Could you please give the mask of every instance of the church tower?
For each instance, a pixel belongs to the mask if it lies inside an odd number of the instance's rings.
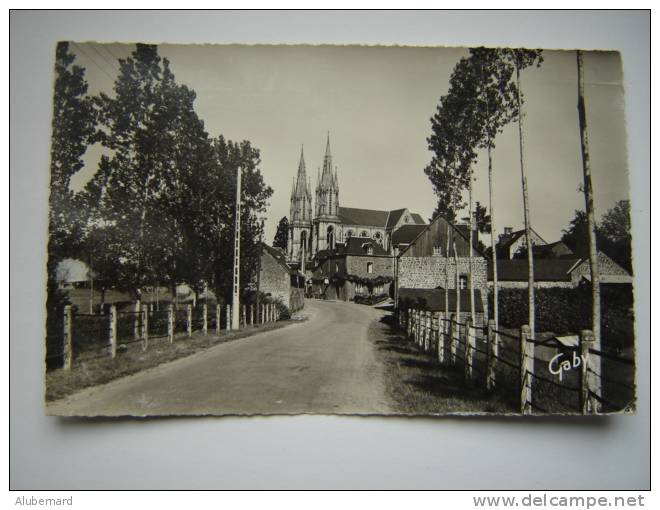
[[[290,262],[300,262],[311,258],[312,254],[312,200],[311,187],[307,178],[303,150],[301,147],[301,153],[297,176],[293,183],[290,202],[290,215],[287,251],[287,257]]]
[[[315,216],[313,221],[314,225],[314,254],[321,250],[335,249],[338,238],[338,228],[340,224],[340,220],[338,215],[339,209],[339,194],[337,172],[336,167],[333,171],[329,137],[329,132],[328,134],[322,172],[317,178]]]

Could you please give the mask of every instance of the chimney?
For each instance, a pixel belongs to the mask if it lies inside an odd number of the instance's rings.
[[[504,235],[508,235],[512,234],[512,227],[504,227]]]

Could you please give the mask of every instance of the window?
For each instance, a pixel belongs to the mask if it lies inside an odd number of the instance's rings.
[[[349,239],[353,236],[353,232],[350,228],[346,233],[346,238]]]
[[[373,264],[372,262],[368,262],[367,265],[367,272],[368,274],[372,274],[373,272]]]
[[[382,246],[382,234],[379,232],[377,232],[374,234],[374,238],[379,245]]]
[[[436,256],[442,256],[442,247],[439,245],[433,247],[433,255]]]
[[[369,237],[368,232],[364,230],[360,233],[361,238],[362,237]]]
[[[367,248],[367,254],[369,255],[373,255],[373,247],[370,245],[368,245]]]
[[[459,276],[459,288],[462,290],[466,289],[468,285],[468,275],[463,274]]]

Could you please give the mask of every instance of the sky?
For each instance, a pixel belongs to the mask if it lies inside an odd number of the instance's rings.
[[[307,171],[315,188],[317,169],[322,166],[326,137],[329,132],[334,165],[338,168],[340,206],[389,210],[407,207],[428,220],[437,202],[430,183],[423,171],[431,159],[426,140],[431,132],[430,118],[447,89],[453,66],[469,52],[463,48],[374,46],[280,46],[159,45],[159,55],[168,58],[177,81],[196,91],[195,108],[212,138],[221,134],[234,141],[248,140],[261,151],[261,173],[274,191],[267,214],[266,241],[272,241],[278,221],[289,213],[291,187],[303,145]],[[524,156],[529,192],[531,225],[548,243],[559,239],[578,209],[584,209],[582,169],[577,108],[577,72],[575,51],[545,51],[542,67],[525,69],[521,75],[524,94]],[[629,194],[621,61],[617,52],[584,52],[585,93],[592,174],[597,218]],[[512,123],[498,136],[493,154],[495,231],[500,234],[504,227],[523,228],[523,218],[518,127]],[[127,57],[135,46],[127,44],[74,43],[70,46],[78,64],[85,67],[90,93],[110,92],[119,67],[116,59]],[[488,205],[487,157],[482,152],[475,167],[474,200]],[[77,190],[95,173],[102,149],[90,146],[84,158],[86,165],[71,183]]]

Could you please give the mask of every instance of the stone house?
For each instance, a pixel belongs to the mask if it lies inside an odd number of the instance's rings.
[[[286,262],[286,256],[284,252],[278,249],[262,243],[262,252],[260,264],[259,283],[260,291],[265,294],[277,299],[287,306],[292,313],[304,307],[304,290],[305,278],[298,271],[289,267]]]
[[[525,230],[513,231],[511,227],[504,227],[504,234],[500,234],[496,247],[497,259],[512,259],[518,250],[526,246]],[[531,236],[532,246],[534,247],[548,244],[538,233],[531,229]]]
[[[547,288],[558,287],[573,288],[578,286],[583,281],[591,281],[589,259],[569,258],[534,259],[534,288]],[[528,274],[527,259],[497,259],[498,288],[527,288]],[[602,284],[632,284],[632,276],[628,271],[615,262],[603,252],[598,252],[598,262]],[[488,285],[492,289],[493,281],[492,262],[489,261],[488,270]]]
[[[461,322],[470,311],[469,294],[471,272],[475,298],[475,310],[478,316],[474,319],[484,321],[487,315],[487,285],[488,267],[486,259],[477,246],[476,231],[473,236],[473,246],[471,251],[469,240],[469,227],[465,225],[454,225],[439,216],[427,226],[396,256],[395,281],[397,298],[410,294],[411,289],[438,290],[424,295],[437,295],[434,302],[438,305],[438,298],[444,308],[445,298],[445,289],[450,291],[448,295],[454,294],[454,298],[449,298],[449,310],[441,310],[453,313],[457,311],[456,289],[458,284],[460,300],[458,300]]]
[[[318,253],[314,260],[315,264],[312,273],[312,294],[317,297],[322,297],[328,299],[351,300],[357,295],[379,295],[387,293],[394,274],[394,265],[392,256],[378,243],[369,237],[351,237],[344,243],[337,243],[336,248],[332,250],[324,250]]]

